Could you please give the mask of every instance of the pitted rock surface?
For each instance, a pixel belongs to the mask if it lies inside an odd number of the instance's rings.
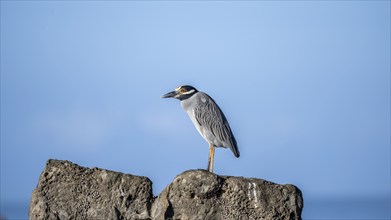
[[[217,175],[204,170],[189,170],[179,175],[162,191],[158,197],[154,198],[152,192],[152,182],[146,177],[137,176],[96,168],[85,168],[68,161],[54,160],[49,160],[39,179],[38,184],[31,197],[29,215],[31,220],[40,219],[115,219],[122,220],[145,219],[181,219],[185,220],[208,219],[212,220],[239,219],[258,219],[291,220],[301,219],[301,214],[303,206],[303,200],[301,192],[298,188],[291,184],[281,185],[260,179]]]
[[[170,185],[166,187],[153,204],[151,213],[154,219],[278,219],[301,219],[301,213],[303,206],[302,194],[298,188],[290,184],[282,185],[259,179],[239,177],[221,176],[202,170],[191,170],[178,175]]]
[[[119,173],[102,169],[96,168],[91,169],[82,167],[68,161],[49,160],[45,168],[40,177],[37,188],[33,191],[30,206],[30,210],[29,215],[31,220],[38,219],[149,219],[149,207],[153,199],[152,192],[152,183],[148,178]]]

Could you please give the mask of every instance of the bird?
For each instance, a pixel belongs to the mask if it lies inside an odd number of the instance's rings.
[[[233,152],[234,156],[238,158],[240,154],[237,143],[229,124],[223,112],[213,99],[207,94],[189,85],[183,85],[178,87],[173,91],[169,92],[162,96],[162,98],[174,98],[180,100],[182,108],[186,111],[192,122],[200,134],[206,141],[209,145],[209,153],[207,169],[209,172],[213,173],[214,159],[214,153],[215,147],[229,148]]]

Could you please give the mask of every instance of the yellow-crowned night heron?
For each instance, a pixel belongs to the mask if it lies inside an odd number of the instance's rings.
[[[184,85],[177,88],[173,91],[166,94],[161,98],[175,98],[180,100],[182,108],[186,111],[200,134],[209,144],[210,151],[209,152],[208,165],[207,169],[211,172],[213,172],[214,156],[214,147],[230,148],[236,157],[240,156],[236,141],[228,122],[225,116],[219,107],[211,97],[205,93],[200,91],[193,87],[188,85]]]

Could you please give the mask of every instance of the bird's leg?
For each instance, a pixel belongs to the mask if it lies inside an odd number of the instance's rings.
[[[208,171],[212,173],[213,173],[214,157],[214,145],[212,144],[210,144],[209,148],[210,146],[210,148],[208,163]]]
[[[207,170],[210,171],[210,167],[211,157],[211,151],[209,151],[208,159]],[[210,146],[209,145],[209,147],[210,147]]]

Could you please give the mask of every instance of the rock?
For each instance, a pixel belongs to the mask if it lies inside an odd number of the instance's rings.
[[[298,188],[292,185],[281,185],[259,179],[239,177],[221,176],[202,170],[189,170],[177,176],[172,183],[165,188],[158,197],[153,198],[151,181],[146,177],[141,177],[95,168],[90,169],[79,166],[68,161],[49,160],[40,177],[37,187],[33,192],[30,204],[30,219],[158,219],[265,219],[290,220],[301,219],[301,213],[303,206],[302,194]]]
[[[302,194],[299,189],[292,185],[280,185],[259,179],[225,176],[221,176],[202,170],[191,170],[178,175],[170,185],[163,190],[159,197],[155,199],[151,212],[153,219],[277,219],[301,219],[301,213],[303,206]]]
[[[40,219],[149,219],[150,214],[149,211],[153,199],[152,190],[152,183],[148,178],[124,174],[116,172],[95,168],[90,169],[79,166],[68,161],[49,160],[45,168],[40,177],[37,188],[33,191],[30,203],[30,207],[29,216],[31,220]]]

